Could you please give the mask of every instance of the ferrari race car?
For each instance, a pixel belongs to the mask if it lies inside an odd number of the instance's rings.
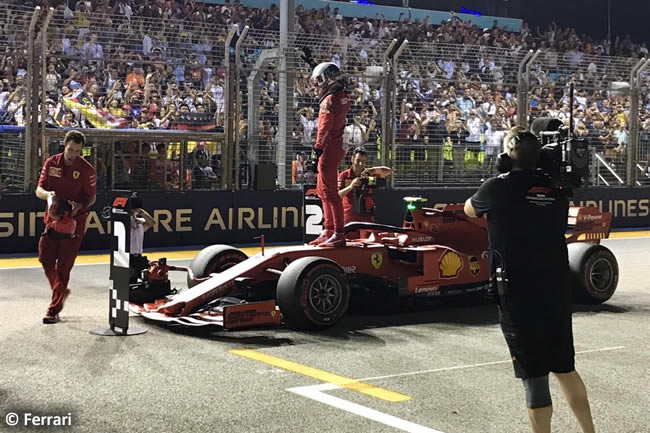
[[[323,329],[336,324],[348,310],[351,294],[358,290],[382,291],[400,296],[437,297],[483,292],[489,289],[489,273],[487,223],[484,218],[470,218],[465,215],[462,205],[448,205],[442,210],[423,207],[424,198],[406,197],[407,211],[402,227],[370,223],[351,223],[345,226],[346,233],[359,233],[342,248],[324,248],[305,245],[265,249],[251,257],[228,245],[212,245],[201,250],[187,268],[157,265],[158,279],[164,278],[168,270],[187,271],[188,289],[156,301],[132,306],[132,310],[151,320],[193,326],[218,325],[228,329],[258,325],[279,324],[282,320],[291,327],[304,330]],[[599,242],[609,236],[612,215],[592,207],[571,207],[568,222],[573,231],[567,238],[575,299],[587,303],[601,303],[612,297],[618,282],[618,266],[614,255]]]

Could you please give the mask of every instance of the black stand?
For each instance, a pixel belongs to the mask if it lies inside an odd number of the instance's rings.
[[[109,310],[109,328],[102,328],[90,331],[91,334],[105,336],[125,336],[142,334],[148,331],[142,328],[129,328],[129,295],[130,289],[129,285],[130,247],[130,193],[115,197],[112,205],[110,222],[113,235],[112,239],[110,267]]]

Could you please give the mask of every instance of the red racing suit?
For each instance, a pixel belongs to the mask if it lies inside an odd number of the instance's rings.
[[[75,217],[76,225],[75,237],[71,239],[55,239],[49,236],[41,236],[39,243],[39,258],[52,289],[52,298],[48,311],[48,315],[57,315],[63,307],[63,302],[68,292],[68,284],[71,270],[73,266],[85,233],[86,220],[89,212],[89,208],[81,208]],[[96,194],[96,173],[94,167],[82,157],[75,158],[70,166],[65,165],[63,152],[49,157],[43,167],[39,180],[38,185],[48,191],[54,191],[59,201],[72,201],[86,203]],[[46,208],[45,217],[46,228],[51,219]]]
[[[344,220],[343,203],[338,194],[337,183],[338,167],[345,153],[343,145],[343,136],[351,101],[345,91],[339,91],[328,95],[321,100],[319,114],[317,136],[314,148],[323,151],[318,163],[317,193],[322,202],[324,215],[324,230],[333,230],[337,233],[343,233]]]

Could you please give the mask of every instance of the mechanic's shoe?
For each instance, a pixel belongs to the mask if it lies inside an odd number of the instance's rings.
[[[344,247],[346,244],[345,234],[343,233],[335,233],[329,238],[323,242],[318,245],[320,247]]]
[[[310,242],[309,241],[309,245],[314,246],[316,246],[326,241],[334,234],[333,230],[323,230],[319,236],[314,240]]]
[[[45,324],[54,324],[60,321],[60,317],[59,314],[52,314],[48,311],[42,320],[44,325]]]

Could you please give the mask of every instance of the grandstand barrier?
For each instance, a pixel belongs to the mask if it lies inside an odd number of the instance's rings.
[[[141,192],[144,207],[156,219],[156,224],[145,236],[145,248],[163,248],[200,247],[214,243],[237,244],[253,244],[258,236],[264,235],[267,242],[301,242],[304,217],[301,191],[237,191],[194,191],[189,192]],[[42,228],[45,203],[31,194],[16,195],[3,195],[0,200],[0,254],[35,253]],[[631,228],[650,227],[650,187],[628,188],[610,188],[594,187],[586,190],[580,198],[573,201],[574,205],[598,206],[604,211],[610,211],[614,213],[613,228]],[[477,189],[473,188],[440,188],[432,189],[377,190],[375,194],[377,221],[388,224],[400,225],[403,217],[404,207],[395,205],[404,196],[420,195],[428,198],[428,207],[441,208],[446,204],[463,202]],[[98,194],[98,199],[88,218],[87,229],[82,250],[107,250],[110,245],[107,222],[101,220],[99,216],[102,208],[108,204],[115,194]]]
[[[326,0],[295,0],[295,7],[303,6],[304,10],[329,8],[331,9],[338,8],[341,15],[348,17],[356,17],[360,18],[379,16],[383,15],[388,20],[397,21],[403,16],[410,16],[413,21],[417,19],[421,21],[428,17],[428,22],[437,23],[448,20],[453,17],[449,11],[438,11],[423,9],[388,6],[358,2],[338,2],[332,3]],[[464,21],[470,20],[480,28],[492,27],[495,21],[498,22],[499,27],[503,27],[510,31],[517,32],[521,31],[522,19],[491,16],[478,16],[466,13],[455,13],[454,15]],[[269,8],[269,0],[240,0],[241,4],[248,7]],[[220,0],[207,0],[206,3],[224,4]],[[464,4],[459,1],[457,7],[461,8]]]

